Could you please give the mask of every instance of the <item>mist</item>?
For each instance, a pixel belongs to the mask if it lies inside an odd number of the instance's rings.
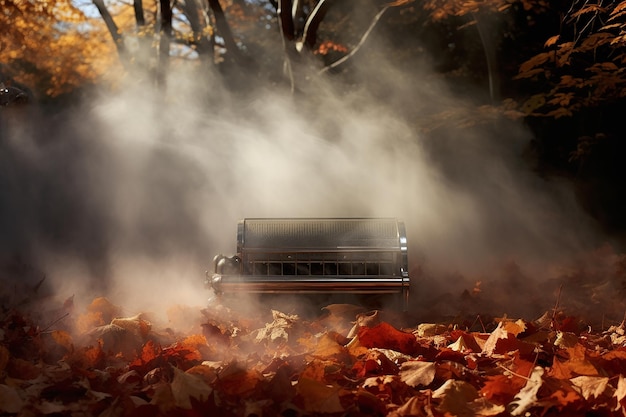
[[[546,267],[596,246],[603,241],[590,220],[580,209],[567,182],[539,178],[522,156],[532,136],[519,121],[500,120],[484,128],[440,130],[437,135],[423,134],[402,110],[404,106],[442,106],[457,98],[436,82],[416,82],[425,78],[422,67],[409,76],[391,68],[378,67],[385,76],[386,101],[365,89],[339,89],[322,81],[297,96],[278,88],[236,95],[220,88],[218,77],[200,85],[197,75],[173,70],[166,92],[128,81],[115,91],[101,92],[81,106],[53,113],[33,106],[25,110],[2,109],[2,136],[0,140],[0,248],[4,265],[21,264],[23,273],[13,275],[7,266],[1,275],[8,297],[46,276],[46,290],[51,296],[66,297],[74,294],[78,303],[89,303],[93,297],[105,295],[131,310],[164,310],[167,304],[206,305],[211,295],[203,286],[204,273],[217,253],[234,254],[237,220],[248,217],[397,217],[407,224],[414,307],[420,309],[437,294],[458,294],[476,280],[499,279],[503,268],[519,264],[518,281],[530,275],[541,283],[540,271],[550,274]],[[529,303],[514,287],[519,303],[506,305],[513,312],[525,312]],[[549,298],[557,285],[549,284],[544,288]],[[535,288],[526,281],[530,294]]]

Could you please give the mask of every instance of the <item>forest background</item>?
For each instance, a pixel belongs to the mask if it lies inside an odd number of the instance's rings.
[[[292,120],[305,120],[311,134],[331,142],[347,132],[369,136],[371,127],[362,126],[340,113],[330,119],[321,108],[364,110],[374,102],[377,110],[363,111],[369,117],[392,113],[393,119],[381,118],[375,134],[390,137],[419,135],[419,147],[450,183],[458,183],[457,194],[475,192],[466,182],[491,183],[496,181],[475,154],[500,152],[542,184],[566,184],[576,205],[551,206],[549,220],[569,216],[580,208],[594,231],[600,231],[602,238],[590,237],[591,246],[607,238],[619,245],[626,231],[625,130],[621,116],[625,93],[626,2],[606,1],[483,0],[369,1],[309,1],[179,0],[172,2],[81,0],[38,1],[0,0],[0,81],[3,86],[0,133],[7,137],[45,125],[37,135],[42,159],[27,159],[3,138],[5,203],[0,222],[4,231],[2,246],[28,254],[41,244],[76,251],[89,262],[90,273],[105,276],[110,259],[103,255],[119,229],[110,227],[119,207],[108,204],[111,193],[103,182],[110,156],[96,158],[95,172],[82,170],[94,161],[85,155],[102,153],[104,144],[88,150],[84,140],[61,146],[45,145],[76,133],[88,138],[99,132],[118,137],[178,137],[189,125],[239,111],[234,122],[254,119],[276,135],[276,146],[301,146],[305,154],[309,141],[284,141],[283,136],[297,137],[304,132],[293,127]],[[117,223],[131,223],[141,236],[135,243],[158,257],[174,246],[205,258],[212,255],[196,219],[202,211],[214,213],[237,205],[221,205],[212,197],[213,209],[171,205],[172,198],[187,202],[189,182],[201,189],[204,179],[180,171],[180,164],[168,165],[174,157],[168,154],[155,159],[166,171],[152,170],[142,187],[162,190],[139,192],[146,200],[135,204],[136,217],[116,219]],[[538,252],[543,250],[536,237],[573,236],[577,227],[543,219],[532,227],[508,227],[521,219],[532,194],[524,192],[514,198],[517,188],[504,182],[496,188],[478,188],[490,197],[474,208],[489,219],[488,245],[469,245],[475,228],[456,231],[463,241],[455,246],[444,240],[442,251],[473,257],[475,247],[496,253],[504,240],[521,241],[525,232]],[[99,101],[107,93],[149,96],[160,123],[143,125],[137,130],[90,122],[79,128],[76,121],[87,111],[109,109]],[[217,131],[198,137],[191,154],[212,141],[218,150],[230,145]],[[309,182],[318,172],[306,171],[304,177],[286,180],[284,171],[268,179],[273,189],[300,181]],[[219,229],[220,241],[232,236],[233,223],[208,218],[202,226]],[[19,178],[59,173],[63,188],[53,179],[25,189]],[[390,196],[411,195],[427,200],[438,193],[413,184]],[[374,150],[401,154],[415,143],[389,141]],[[344,214],[361,203],[356,192],[343,195]],[[414,239],[413,259],[417,260],[433,241]],[[260,174],[256,159],[245,173],[249,180]],[[264,214],[291,215],[287,206],[271,212],[266,206]],[[334,210],[311,210],[306,215],[336,215]],[[330,106],[328,91],[347,102]],[[87,188],[97,191],[85,199],[75,197]],[[277,94],[283,98],[280,106],[265,98]],[[138,196],[135,189],[120,191],[126,198]],[[388,201],[385,214],[403,201]],[[411,134],[395,131],[397,124],[404,124]],[[261,143],[256,151],[267,156],[270,151]],[[424,225],[422,237],[437,234]],[[321,165],[331,179],[335,168]],[[304,187],[312,195],[321,185]],[[216,158],[229,159],[232,155],[217,152]],[[240,202],[248,190],[235,191]],[[361,212],[357,214],[378,215],[381,211]],[[135,149],[131,140],[121,147]],[[87,187],[81,182],[97,176]]]

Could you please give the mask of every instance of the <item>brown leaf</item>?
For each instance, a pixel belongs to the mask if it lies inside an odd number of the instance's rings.
[[[58,345],[63,347],[67,351],[73,351],[73,340],[71,336],[68,332],[61,330],[55,330],[50,333],[53,339]]]
[[[259,372],[253,369],[248,369],[245,364],[234,361],[226,365],[219,373],[217,382],[215,388],[221,393],[228,395],[239,397],[244,397],[254,391],[259,383],[264,379],[263,375]]]
[[[2,373],[5,369],[9,361],[10,355],[8,349],[4,346],[0,345],[0,373]]]
[[[435,377],[436,369],[435,363],[418,361],[409,361],[401,364],[399,374],[401,380],[411,387],[416,387],[420,386],[425,387],[429,386],[433,381]]]
[[[9,362],[7,369],[7,374],[13,378],[25,380],[31,380],[36,378],[42,373],[42,369],[31,362],[20,358],[12,358]]]
[[[341,404],[339,395],[340,391],[340,387],[326,384],[321,382],[306,378],[300,378],[296,386],[297,398],[297,402],[301,403],[301,407],[307,414],[318,413],[340,413],[345,411]]]
[[[24,402],[20,396],[15,388],[0,383],[0,413],[8,413],[10,414],[19,413],[23,406]]]
[[[474,415],[472,410],[469,404],[479,397],[478,393],[474,387],[467,382],[458,380],[447,380],[442,386],[433,392],[432,397],[439,400],[439,404],[436,408],[441,412],[456,416],[470,416]]]
[[[184,409],[192,409],[192,399],[202,402],[207,401],[214,391],[203,379],[196,375],[187,373],[177,368],[173,368],[174,372],[174,377],[171,386],[171,390],[174,400],[175,405]]]
[[[490,375],[486,377],[483,387],[480,390],[480,394],[486,398],[499,404],[507,404],[511,402],[519,391],[524,386],[523,382],[520,387],[512,383],[512,378],[508,376],[500,374],[495,375]]]
[[[582,397],[589,401],[590,400],[599,398],[609,387],[613,389],[608,385],[609,381],[609,377],[604,377],[579,376],[569,380]]]

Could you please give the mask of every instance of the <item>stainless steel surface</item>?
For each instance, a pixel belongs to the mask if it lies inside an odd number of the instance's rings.
[[[408,271],[408,249],[404,224],[394,218],[298,218],[266,219],[256,218],[240,220],[237,229],[237,254],[231,257],[219,255],[214,258],[214,267],[212,273],[207,273],[207,282],[217,294],[242,292],[259,293],[342,293],[365,294],[401,294],[406,307],[408,299],[410,281]]]

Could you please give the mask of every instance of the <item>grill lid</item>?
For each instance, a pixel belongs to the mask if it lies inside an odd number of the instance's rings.
[[[269,249],[275,250],[279,248],[329,250],[344,248],[392,249],[400,249],[400,240],[403,229],[397,219],[391,218],[366,218],[326,219],[319,218],[275,219],[252,218],[241,221],[239,225],[238,245],[240,250]]]

